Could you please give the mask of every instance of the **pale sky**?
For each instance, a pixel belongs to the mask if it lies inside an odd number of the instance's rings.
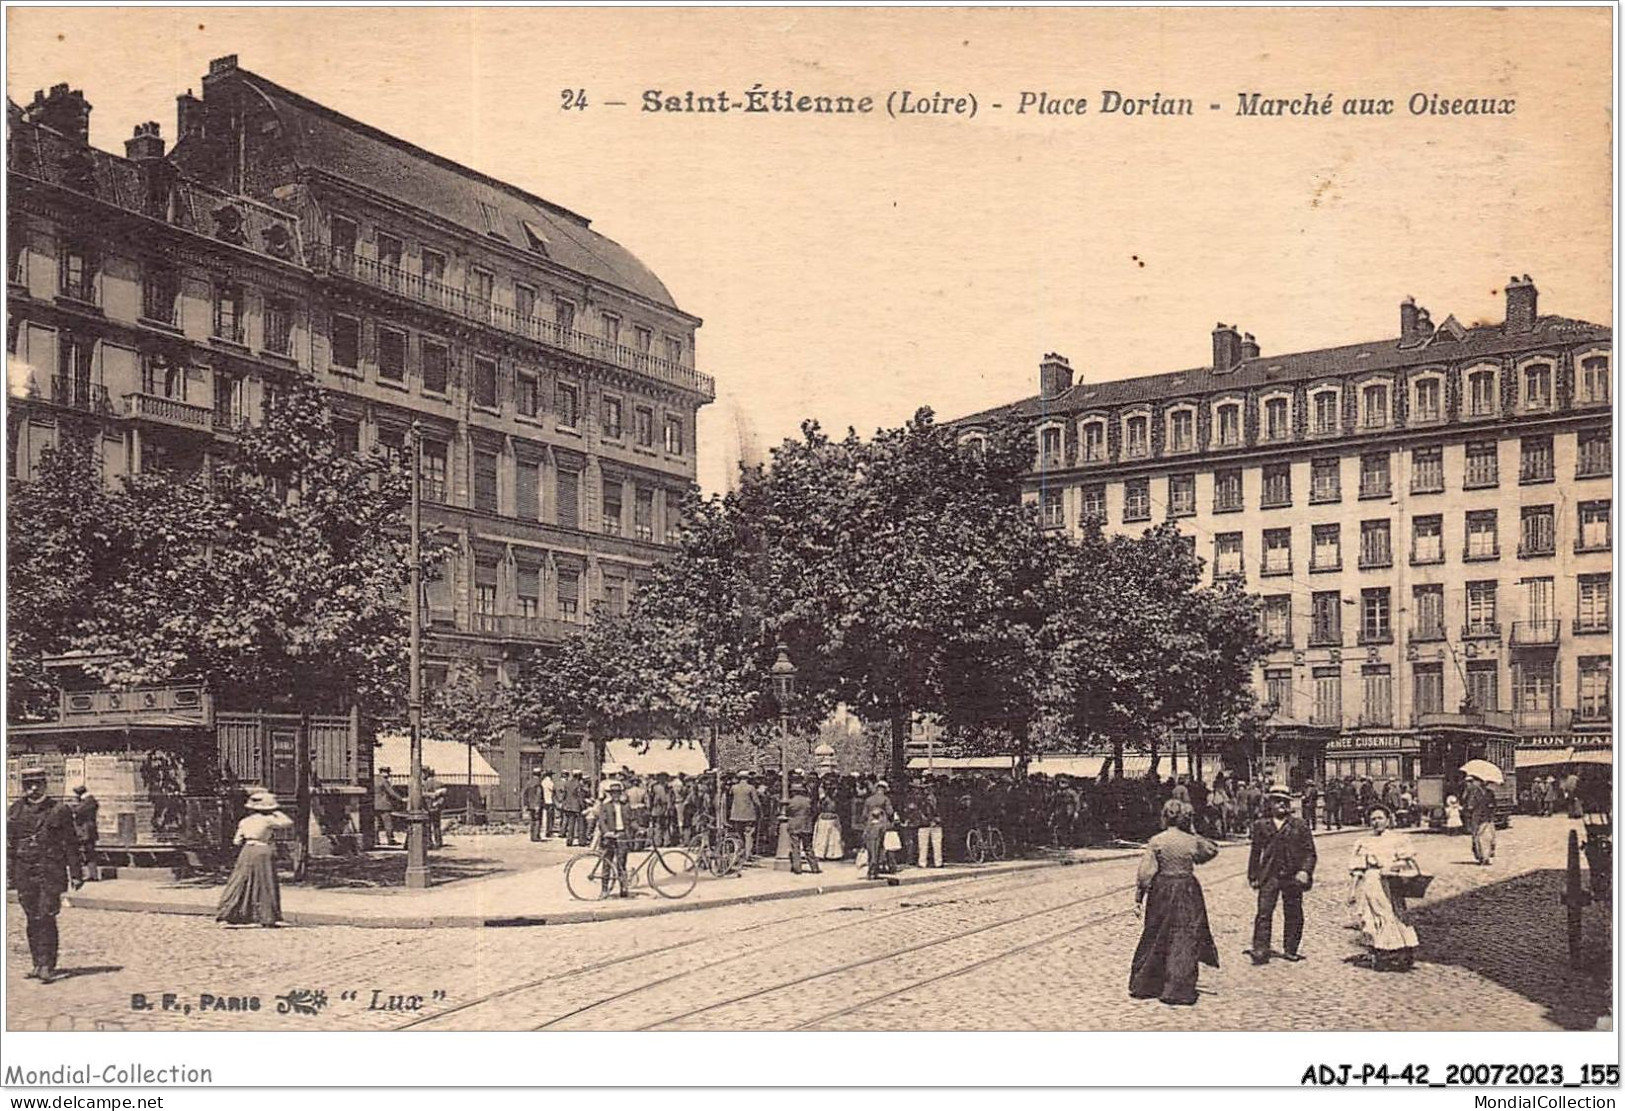
[[[1438,319],[1500,321],[1506,276],[1531,273],[1544,311],[1611,323],[1610,10],[1594,9],[1125,10],[643,9],[25,9],[9,8],[8,95],[18,101],[63,80],[87,93],[94,145],[120,152],[135,123],[156,118],[172,142],[176,94],[199,85],[210,58],[235,52],[243,66],[327,106],[580,212],[652,266],[684,309],[703,318],[697,361],[719,386],[698,427],[701,486],[720,489],[744,440],[771,446],[811,416],[835,431],[898,424],[922,404],[949,418],[1034,394],[1041,355],[1063,352],[1084,379],[1103,380],[1207,364],[1216,320],[1256,333],[1266,355],[1396,335],[1398,301],[1410,293]],[[803,95],[975,94],[977,118],[643,114],[637,107],[645,89],[741,95],[755,83]],[[1394,98],[1390,118],[1245,118],[1235,115],[1239,92]],[[1517,99],[1511,117],[1411,116],[1404,102],[1414,92]],[[1192,118],[1100,116],[1103,90],[1192,98]],[[1084,117],[1015,115],[1022,91],[1090,100]],[[586,111],[560,110],[564,88],[586,90]]]

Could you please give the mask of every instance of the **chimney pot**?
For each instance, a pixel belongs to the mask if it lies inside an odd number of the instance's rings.
[[[209,67],[209,76],[214,76],[237,69],[238,58],[236,54],[231,54],[211,60]]]
[[[1261,351],[1260,346],[1252,333],[1245,333],[1241,345],[1241,360],[1246,361],[1259,358]]]
[[[1537,319],[1538,291],[1527,274],[1521,279],[1514,275],[1506,287],[1506,311],[1505,332],[1510,333],[1526,333],[1533,330]]]
[[[1044,399],[1053,399],[1072,387],[1073,383],[1073,370],[1065,356],[1054,353],[1047,353],[1043,358],[1040,365],[1040,396]]]
[[[126,157],[132,161],[149,161],[164,158],[165,143],[161,135],[160,125],[153,120],[135,126],[132,138],[125,142]]]
[[[92,107],[86,100],[81,90],[72,90],[67,83],[58,83],[50,88],[49,94],[37,89],[33,100],[24,113],[24,120],[50,128],[81,145],[88,145],[90,115]]]
[[[1240,363],[1243,357],[1241,336],[1235,326],[1218,323],[1212,334],[1213,356],[1213,370],[1220,373],[1232,370]]]
[[[177,143],[190,138],[201,138],[204,127],[204,102],[193,95],[189,88],[186,93],[177,96]]]

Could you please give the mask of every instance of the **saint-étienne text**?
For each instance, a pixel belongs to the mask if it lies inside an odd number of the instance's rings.
[[[1516,109],[1516,99],[1508,97],[1459,97],[1433,92],[1415,92],[1403,101],[1385,97],[1353,96],[1338,98],[1331,93],[1308,93],[1292,97],[1267,97],[1257,92],[1238,93],[1236,115],[1254,117],[1390,116],[1400,114],[1415,116],[1472,116],[1513,115]]]
[[[876,110],[873,96],[827,95],[797,95],[792,89],[765,89],[758,83],[739,97],[722,90],[712,93],[697,93],[691,89],[681,93],[669,93],[660,89],[645,89],[642,95],[641,111],[648,113],[728,113],[738,111],[748,113],[867,114]]]

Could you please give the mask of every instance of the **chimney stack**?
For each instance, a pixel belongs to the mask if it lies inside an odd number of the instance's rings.
[[[51,128],[65,137],[82,145],[88,145],[89,119],[92,108],[80,90],[71,90],[65,82],[52,87],[48,95],[43,91],[36,91],[33,100],[24,110],[24,120]]]
[[[236,70],[238,63],[238,58],[236,54],[231,54],[214,59],[210,62],[208,76],[212,78]]]
[[[177,97],[177,145],[189,139],[202,139],[204,125],[204,102],[193,95],[190,89]]]
[[[1044,399],[1053,399],[1071,388],[1073,384],[1073,370],[1065,356],[1048,352],[1040,363],[1040,396]]]
[[[1213,354],[1213,370],[1220,373],[1232,370],[1239,365],[1242,358],[1242,342],[1240,334],[1234,326],[1220,323],[1215,326],[1212,334]]]
[[[1505,332],[1510,333],[1525,333],[1533,331],[1537,317],[1537,290],[1530,276],[1526,274],[1520,278],[1512,276],[1505,290],[1506,306]]]
[[[125,141],[126,156],[130,161],[143,162],[163,159],[165,152],[165,142],[161,135],[161,128],[157,121],[149,121],[135,126],[132,138]]]
[[[1259,344],[1252,333],[1244,333],[1241,345],[1241,361],[1247,361],[1259,358],[1261,353]]]

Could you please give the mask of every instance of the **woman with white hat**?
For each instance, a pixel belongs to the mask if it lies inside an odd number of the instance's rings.
[[[257,923],[266,927],[276,926],[281,919],[280,894],[275,869],[275,852],[273,843],[277,830],[292,829],[294,822],[282,812],[274,795],[261,789],[251,794],[245,805],[250,813],[239,822],[233,843],[242,846],[234,868],[222,893],[216,920],[229,924]]]

